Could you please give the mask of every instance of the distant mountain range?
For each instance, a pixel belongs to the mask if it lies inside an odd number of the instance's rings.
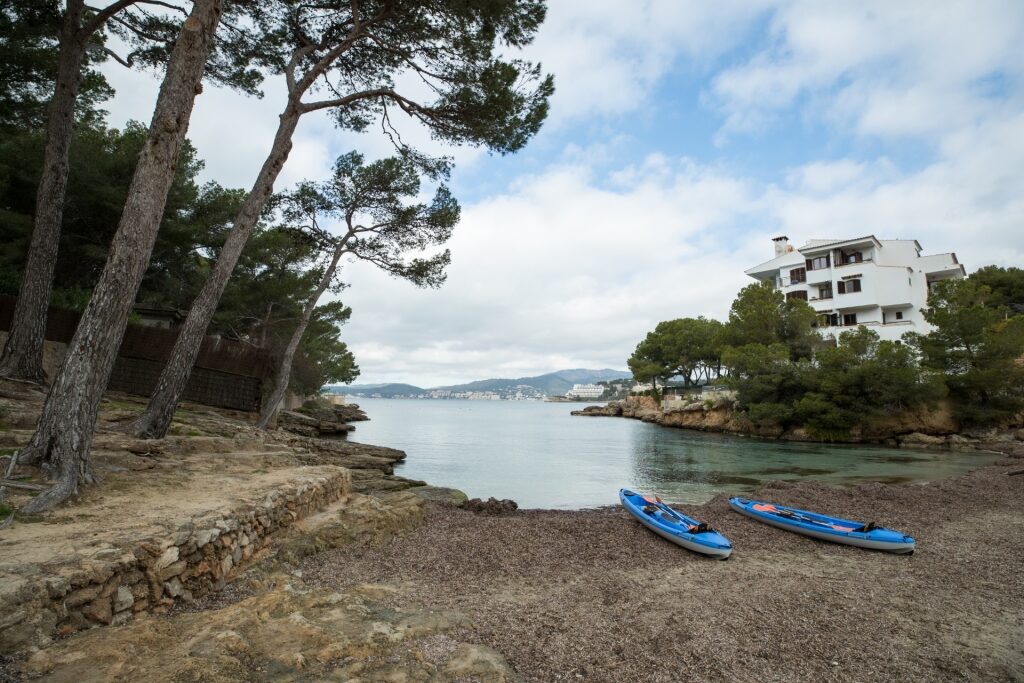
[[[564,395],[575,384],[586,384],[619,379],[627,379],[633,376],[629,372],[606,369],[597,370],[585,369],[567,369],[532,377],[525,377],[513,379],[493,379],[479,380],[464,384],[425,388],[402,383],[339,385],[326,387],[325,390],[348,394],[379,394],[383,397],[418,395],[433,390],[457,392],[502,392],[521,385],[529,386],[548,396]]]

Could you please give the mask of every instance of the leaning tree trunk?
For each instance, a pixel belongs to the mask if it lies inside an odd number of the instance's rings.
[[[69,152],[74,120],[74,110],[81,78],[80,74],[87,41],[79,32],[85,2],[72,0],[68,4],[61,30],[57,75],[54,93],[49,105],[45,147],[42,172],[37,190],[34,226],[20,291],[6,342],[0,355],[0,376],[45,384],[46,375],[43,369],[43,351],[48,309],[59,244],[69,165]]]
[[[259,429],[266,429],[278,406],[284,398],[290,381],[291,368],[296,351],[310,321],[313,312],[320,298],[329,286],[334,276],[339,261],[344,251],[344,245],[337,245],[331,263],[325,272],[315,292],[306,303],[299,322],[283,353],[275,380],[274,388],[269,398],[263,404],[258,424]]]
[[[21,508],[25,512],[38,512],[54,506],[76,492],[80,483],[94,483],[89,453],[100,400],[110,375],[135,297],[151,255],[181,146],[186,134],[196,95],[200,92],[204,68],[222,12],[223,0],[195,0],[190,16],[185,20],[170,58],[147,139],[139,158],[106,264],[47,397],[35,434],[27,447],[18,456],[20,462],[40,462],[47,474],[58,479],[54,485]]]
[[[263,208],[273,191],[273,186],[290,153],[293,135],[301,114],[297,103],[290,103],[282,115],[272,148],[251,190],[238,214],[211,273],[193,304],[181,328],[170,356],[160,375],[155,389],[143,414],[126,428],[129,432],[141,438],[162,438],[167,432],[208,328],[224,290],[245,245],[257,223]]]

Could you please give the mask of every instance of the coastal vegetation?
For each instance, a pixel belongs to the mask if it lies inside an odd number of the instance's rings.
[[[404,171],[437,183],[453,168],[450,158],[434,158],[405,143],[394,126],[398,116],[420,125],[438,142],[482,147],[502,155],[517,151],[540,129],[554,85],[537,64],[505,56],[530,43],[545,15],[544,4],[535,0],[399,3],[389,1],[306,4],[215,0],[149,3],[120,0],[95,9],[77,0],[66,3],[12,2],[0,12],[0,47],[7,56],[1,101],[16,103],[3,120],[2,231],[11,236],[0,257],[0,284],[19,301],[0,360],[0,377],[43,383],[42,354],[47,304],[71,302],[83,312],[48,394],[32,441],[9,461],[9,472],[20,465],[40,467],[54,484],[24,505],[24,512],[45,511],[95,481],[89,453],[99,405],[127,324],[138,301],[189,310],[146,410],[124,430],[145,439],[165,436],[206,333],[213,327],[254,343],[278,343],[282,362],[301,348],[319,364],[319,380],[351,381],[357,371],[354,360],[331,329],[351,314],[341,303],[316,304],[334,276],[319,241],[298,227],[273,188],[288,158],[301,116],[326,111],[340,130],[363,132],[375,126],[395,148]],[[248,192],[195,182],[202,164],[185,139],[194,103],[206,80],[256,95],[268,75],[286,100],[265,161]],[[405,262],[393,252],[440,244],[457,218],[454,201],[441,189],[445,202],[440,231],[426,239],[400,206],[394,232],[383,240],[358,240],[387,271],[421,283],[438,283],[447,254]],[[99,104],[114,93],[95,67],[106,59],[163,73],[151,124],[107,129]],[[363,205],[356,212],[373,217],[376,207]],[[73,265],[66,274],[58,268],[59,258]]]
[[[803,300],[786,301],[782,293],[766,283],[752,283],[739,292],[725,323],[699,317],[662,322],[638,344],[628,363],[637,381],[651,383],[655,393],[671,381],[683,389],[715,381],[735,391],[739,411],[758,429],[805,427],[811,435],[824,439],[844,438],[855,428],[865,429],[886,416],[933,406],[941,399],[948,399],[959,422],[967,427],[1012,423],[1024,406],[1024,269],[988,266],[963,279],[938,282],[930,293],[925,318],[935,328],[927,334],[907,334],[902,341],[883,340],[869,327],[856,327],[842,333],[834,343],[820,337],[814,327],[814,312]]]

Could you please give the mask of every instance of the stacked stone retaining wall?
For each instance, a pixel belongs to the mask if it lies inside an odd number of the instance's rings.
[[[62,636],[96,626],[125,623],[141,611],[165,611],[179,601],[189,601],[219,589],[237,572],[270,553],[273,536],[351,492],[351,476],[348,469],[322,466],[319,473],[268,491],[257,503],[241,503],[230,509],[195,516],[167,535],[128,543],[117,549],[108,548],[78,562],[53,567],[48,578],[28,582],[0,605],[0,654],[45,645],[54,635]]]

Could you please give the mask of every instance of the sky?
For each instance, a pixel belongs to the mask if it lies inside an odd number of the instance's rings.
[[[531,376],[566,368],[624,368],[635,346],[659,321],[700,314],[724,319],[735,293],[750,281],[742,271],[773,256],[771,237],[787,234],[792,242],[873,234],[882,239],[918,239],[926,253],[955,252],[970,272],[983,265],[1024,266],[1024,1],[1006,1],[650,0],[630,4],[609,0],[550,0],[546,22],[524,53],[556,78],[550,113],[540,133],[521,151],[506,157],[471,148],[442,148],[423,131],[403,126],[404,138],[456,159],[450,187],[462,206],[462,218],[449,245],[453,259],[443,288],[418,289],[359,262],[344,264],[341,277],[349,286],[339,297],[354,310],[342,333],[362,371],[357,383],[407,382],[426,388],[487,378]],[[250,187],[267,152],[284,98],[281,82],[267,81],[262,100],[209,86],[198,99],[188,134],[206,163],[203,177],[230,187]],[[359,135],[337,131],[325,116],[306,116],[276,189],[327,177],[335,157],[356,148],[372,160],[392,151],[378,131]],[[111,125],[150,119],[158,78],[108,64],[104,71],[118,94],[107,105]]]

